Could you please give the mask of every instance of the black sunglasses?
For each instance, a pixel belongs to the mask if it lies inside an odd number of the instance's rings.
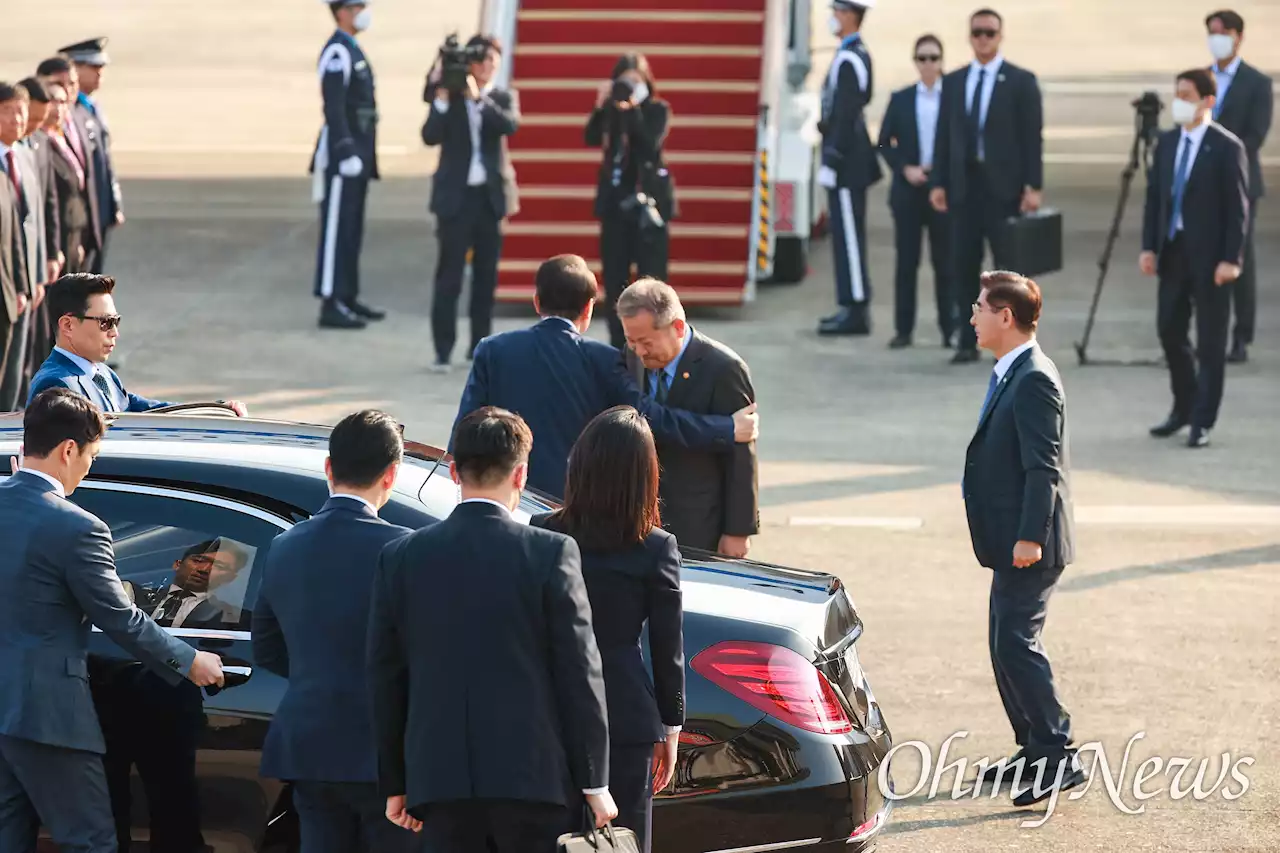
[[[915,56],[915,61],[923,63],[933,63],[940,62],[942,58],[940,54],[921,54]]]
[[[1000,31],[996,29],[986,28],[973,28],[970,35],[974,38],[981,38],[983,37],[991,39],[997,37],[1000,33]]]
[[[74,314],[78,319],[85,320],[92,320],[97,322],[101,331],[106,332],[118,328],[122,320],[121,315],[116,315],[96,316],[84,314]]]

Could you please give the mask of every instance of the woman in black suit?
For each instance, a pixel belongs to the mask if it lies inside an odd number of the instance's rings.
[[[674,774],[679,732],[684,720],[684,665],[679,551],[675,538],[660,528],[658,497],[659,467],[652,434],[646,420],[633,408],[621,406],[603,412],[588,424],[570,452],[564,506],[559,511],[534,517],[531,524],[571,535],[579,544],[595,634],[603,662],[610,737],[609,789],[619,809],[618,825],[635,831],[643,850],[648,852],[653,794],[667,787]],[[647,621],[653,672],[652,684],[643,662],[640,639]]]
[[[672,183],[661,154],[669,123],[670,105],[657,96],[655,82],[646,58],[637,52],[623,55],[615,65],[611,79],[601,84],[596,105],[585,128],[586,145],[603,149],[594,212],[601,224],[600,253],[606,298],[603,309],[609,325],[611,342],[621,350],[626,340],[615,310],[617,298],[630,282],[633,264],[639,277],[667,278],[669,233],[667,224],[674,217],[676,207]]]

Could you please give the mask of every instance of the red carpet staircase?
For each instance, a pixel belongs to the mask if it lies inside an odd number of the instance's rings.
[[[629,51],[643,52],[651,62],[659,93],[671,104],[672,120],[665,146],[666,161],[675,181],[681,215],[671,226],[669,280],[687,303],[741,304],[750,261],[755,263],[755,247],[750,245],[765,0],[633,0],[636,9],[619,9],[601,0],[523,0],[517,19],[511,84],[519,93],[523,123],[509,143],[519,186],[521,211],[508,223],[499,275],[499,299],[525,302],[532,296],[532,275],[541,261],[557,253],[575,253],[587,258],[599,275],[598,226],[592,211],[601,150],[587,147],[582,136],[600,82],[607,79],[618,56]]]

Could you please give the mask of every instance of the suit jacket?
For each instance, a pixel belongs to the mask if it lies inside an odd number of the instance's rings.
[[[640,745],[664,740],[667,726],[683,726],[685,678],[682,623],[681,562],[677,541],[670,533],[654,528],[642,543],[614,551],[582,550],[582,572],[589,596],[595,635],[602,659],[611,743]],[[551,513],[532,517],[530,525],[564,532],[557,515]],[[653,675],[651,680],[642,656],[641,637],[647,623]]]
[[[835,171],[838,187],[865,188],[879,181],[883,175],[868,131],[865,111],[873,96],[872,60],[860,36],[845,40],[837,50],[821,91],[821,117],[818,127],[822,134],[821,163]]]
[[[46,152],[53,183],[53,194],[56,200],[58,226],[56,242],[57,250],[68,254],[66,260],[69,269],[77,265],[77,259],[70,254],[86,240],[92,241],[89,235],[91,227],[87,178],[85,187],[81,187],[75,168],[61,148],[54,143],[47,133],[41,132],[42,148]]]
[[[1183,231],[1188,259],[1197,277],[1211,279],[1218,263],[1242,264],[1248,213],[1247,159],[1244,147],[1236,137],[1216,124],[1209,124],[1187,179],[1182,202]],[[1165,132],[1160,137],[1148,179],[1144,211],[1143,250],[1155,252],[1162,263],[1172,211],[1174,183],[1182,132],[1180,128]]]
[[[918,90],[916,83],[892,93],[882,122],[878,142],[878,150],[893,174],[889,198],[890,207],[894,212],[927,203],[928,185],[915,186],[909,183],[903,173],[904,167],[921,165],[922,156],[916,110]]]
[[[657,445],[662,470],[661,489],[663,527],[675,535],[682,546],[715,551],[722,535],[749,536],[759,531],[756,442],[735,444],[729,454],[717,454],[681,447],[659,439]],[[689,327],[693,337],[678,364],[676,374],[668,392],[667,405],[705,413],[729,414],[756,400],[747,365],[733,350]],[[634,353],[628,352],[628,360],[641,388],[648,392],[649,377]]]
[[[146,398],[127,391],[116,373],[110,368],[102,365],[108,376],[111,393],[109,401],[91,378],[81,372],[79,366],[55,349],[48,357],[32,379],[28,402],[44,390],[60,385],[82,394],[105,412],[141,412],[174,404]]]
[[[1260,161],[1260,150],[1264,144],[1271,125],[1274,105],[1273,80],[1256,68],[1242,61],[1222,103],[1217,122],[1241,140],[1248,155],[1249,171],[1249,198],[1253,200],[1265,196],[1265,186]]]
[[[643,394],[626,368],[621,353],[613,347],[581,335],[563,319],[548,318],[530,328],[502,333],[483,340],[474,352],[472,368],[461,399],[457,420],[485,405],[497,405],[522,415],[536,438],[530,460],[529,485],[558,498],[563,496],[568,454],[588,421],[613,405],[632,405],[648,418],[655,434],[674,445],[725,453],[734,447],[732,418],[719,414],[701,414],[658,405]]]
[[[0,168],[0,295],[3,299],[4,314],[0,314],[0,319],[11,325],[15,323],[20,315],[18,309],[18,296],[31,293],[28,281],[26,250],[26,233],[24,225],[23,209],[16,197],[16,193],[6,174]]]
[[[371,508],[349,497],[331,497],[316,515],[277,537],[272,543],[252,621],[254,659],[259,665],[288,679],[288,689],[274,717],[263,748],[261,772],[264,777],[291,780],[373,783],[377,780],[376,747],[370,710],[366,654],[371,594],[379,556],[384,546],[412,531],[381,520]]]
[[[97,199],[101,227],[104,233],[115,226],[116,217],[122,208],[121,190],[115,175],[110,152],[110,132],[100,110],[84,93],[80,93],[73,109],[80,115],[85,126],[94,140],[92,155],[95,181],[93,190]]]
[[[584,140],[587,146],[602,149],[602,160],[598,172],[594,213],[600,220],[617,215],[620,203],[641,191],[654,199],[659,213],[667,223],[676,218],[678,207],[673,180],[669,177],[663,154],[663,148],[670,126],[671,107],[664,99],[649,97],[634,108],[622,112],[612,105],[592,110],[584,131]],[[622,169],[618,187],[613,182],[615,163],[621,163]]]
[[[69,123],[73,125],[84,147],[85,161],[81,163],[85,174],[86,197],[88,212],[88,227],[83,237],[86,250],[100,248],[103,244],[103,212],[100,204],[101,200],[96,189],[99,185],[96,162],[97,158],[95,150],[101,141],[96,123],[91,123],[84,112],[72,109],[70,113]]]
[[[992,395],[967,450],[964,483],[966,512],[975,555],[981,565],[996,570],[1012,570],[1012,549],[1017,541],[1031,541],[1042,545],[1042,561],[1031,568],[1063,568],[1074,560],[1073,507],[1070,484],[1069,442],[1065,411],[1065,393],[1055,364],[1036,344],[1017,357]]]
[[[179,683],[195,659],[194,649],[166,633],[130,602],[115,570],[111,535],[107,524],[56,494],[51,484],[34,474],[19,472],[0,485],[0,572],[0,734],[57,747],[101,753],[106,750],[88,684],[87,650],[91,626],[97,625],[106,635],[170,683]]]
[[[360,156],[364,168],[361,177],[368,179],[379,179],[376,137],[378,118],[373,71],[367,57],[355,38],[340,30],[335,30],[323,49],[318,63],[325,120],[309,170],[319,178],[337,176],[339,163],[350,156]]]
[[[1020,197],[1025,187],[1041,190],[1043,182],[1043,111],[1041,94],[1036,75],[1005,60],[999,68],[982,130],[985,161],[992,167],[982,170],[988,190],[996,200],[1007,202]],[[943,77],[943,92],[935,145],[934,167],[931,174],[931,186],[945,188],[950,204],[962,202],[967,196],[969,175],[968,163],[978,155],[972,151],[968,128],[966,93],[971,66],[967,65]]]
[[[213,595],[209,595],[198,603],[176,625],[171,621],[161,622],[161,627],[220,629],[224,630],[237,627],[235,612],[231,605]],[[128,579],[122,581],[129,599],[145,614],[154,619],[156,610],[169,595],[171,584],[166,584],[160,588],[149,588],[136,584]]]
[[[422,130],[423,142],[429,146],[441,146],[440,160],[433,177],[430,211],[438,217],[451,217],[461,209],[467,188],[473,149],[469,115],[464,98],[458,97],[445,104],[444,112],[434,100]],[[486,189],[497,219],[507,216],[502,138],[517,132],[520,116],[517,93],[495,88],[481,95],[479,102],[481,119],[480,134],[481,159],[486,173]]]
[[[41,152],[42,146],[38,140],[30,139],[14,147],[15,156],[21,174],[26,213],[24,229],[28,284],[33,286],[47,282],[46,265],[51,248],[55,258],[58,250],[58,223],[57,200],[53,185],[52,165],[47,151]]]
[[[580,790],[606,786],[608,778],[608,730],[600,654],[592,631],[591,610],[582,576],[579,549],[571,538],[515,522],[504,508],[483,502],[460,503],[447,519],[388,545],[379,560],[369,624],[369,667],[378,750],[379,787],[384,796],[406,794],[409,807],[471,799],[504,799],[569,805],[582,802]]]

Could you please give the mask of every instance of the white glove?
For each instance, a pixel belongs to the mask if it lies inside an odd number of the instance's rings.
[[[831,168],[827,166],[821,166],[817,176],[817,181],[819,185],[827,189],[834,189],[837,184],[836,172]]]
[[[363,171],[363,163],[359,156],[353,155],[343,160],[339,163],[338,170],[341,176],[348,178],[354,178],[360,176]]]

